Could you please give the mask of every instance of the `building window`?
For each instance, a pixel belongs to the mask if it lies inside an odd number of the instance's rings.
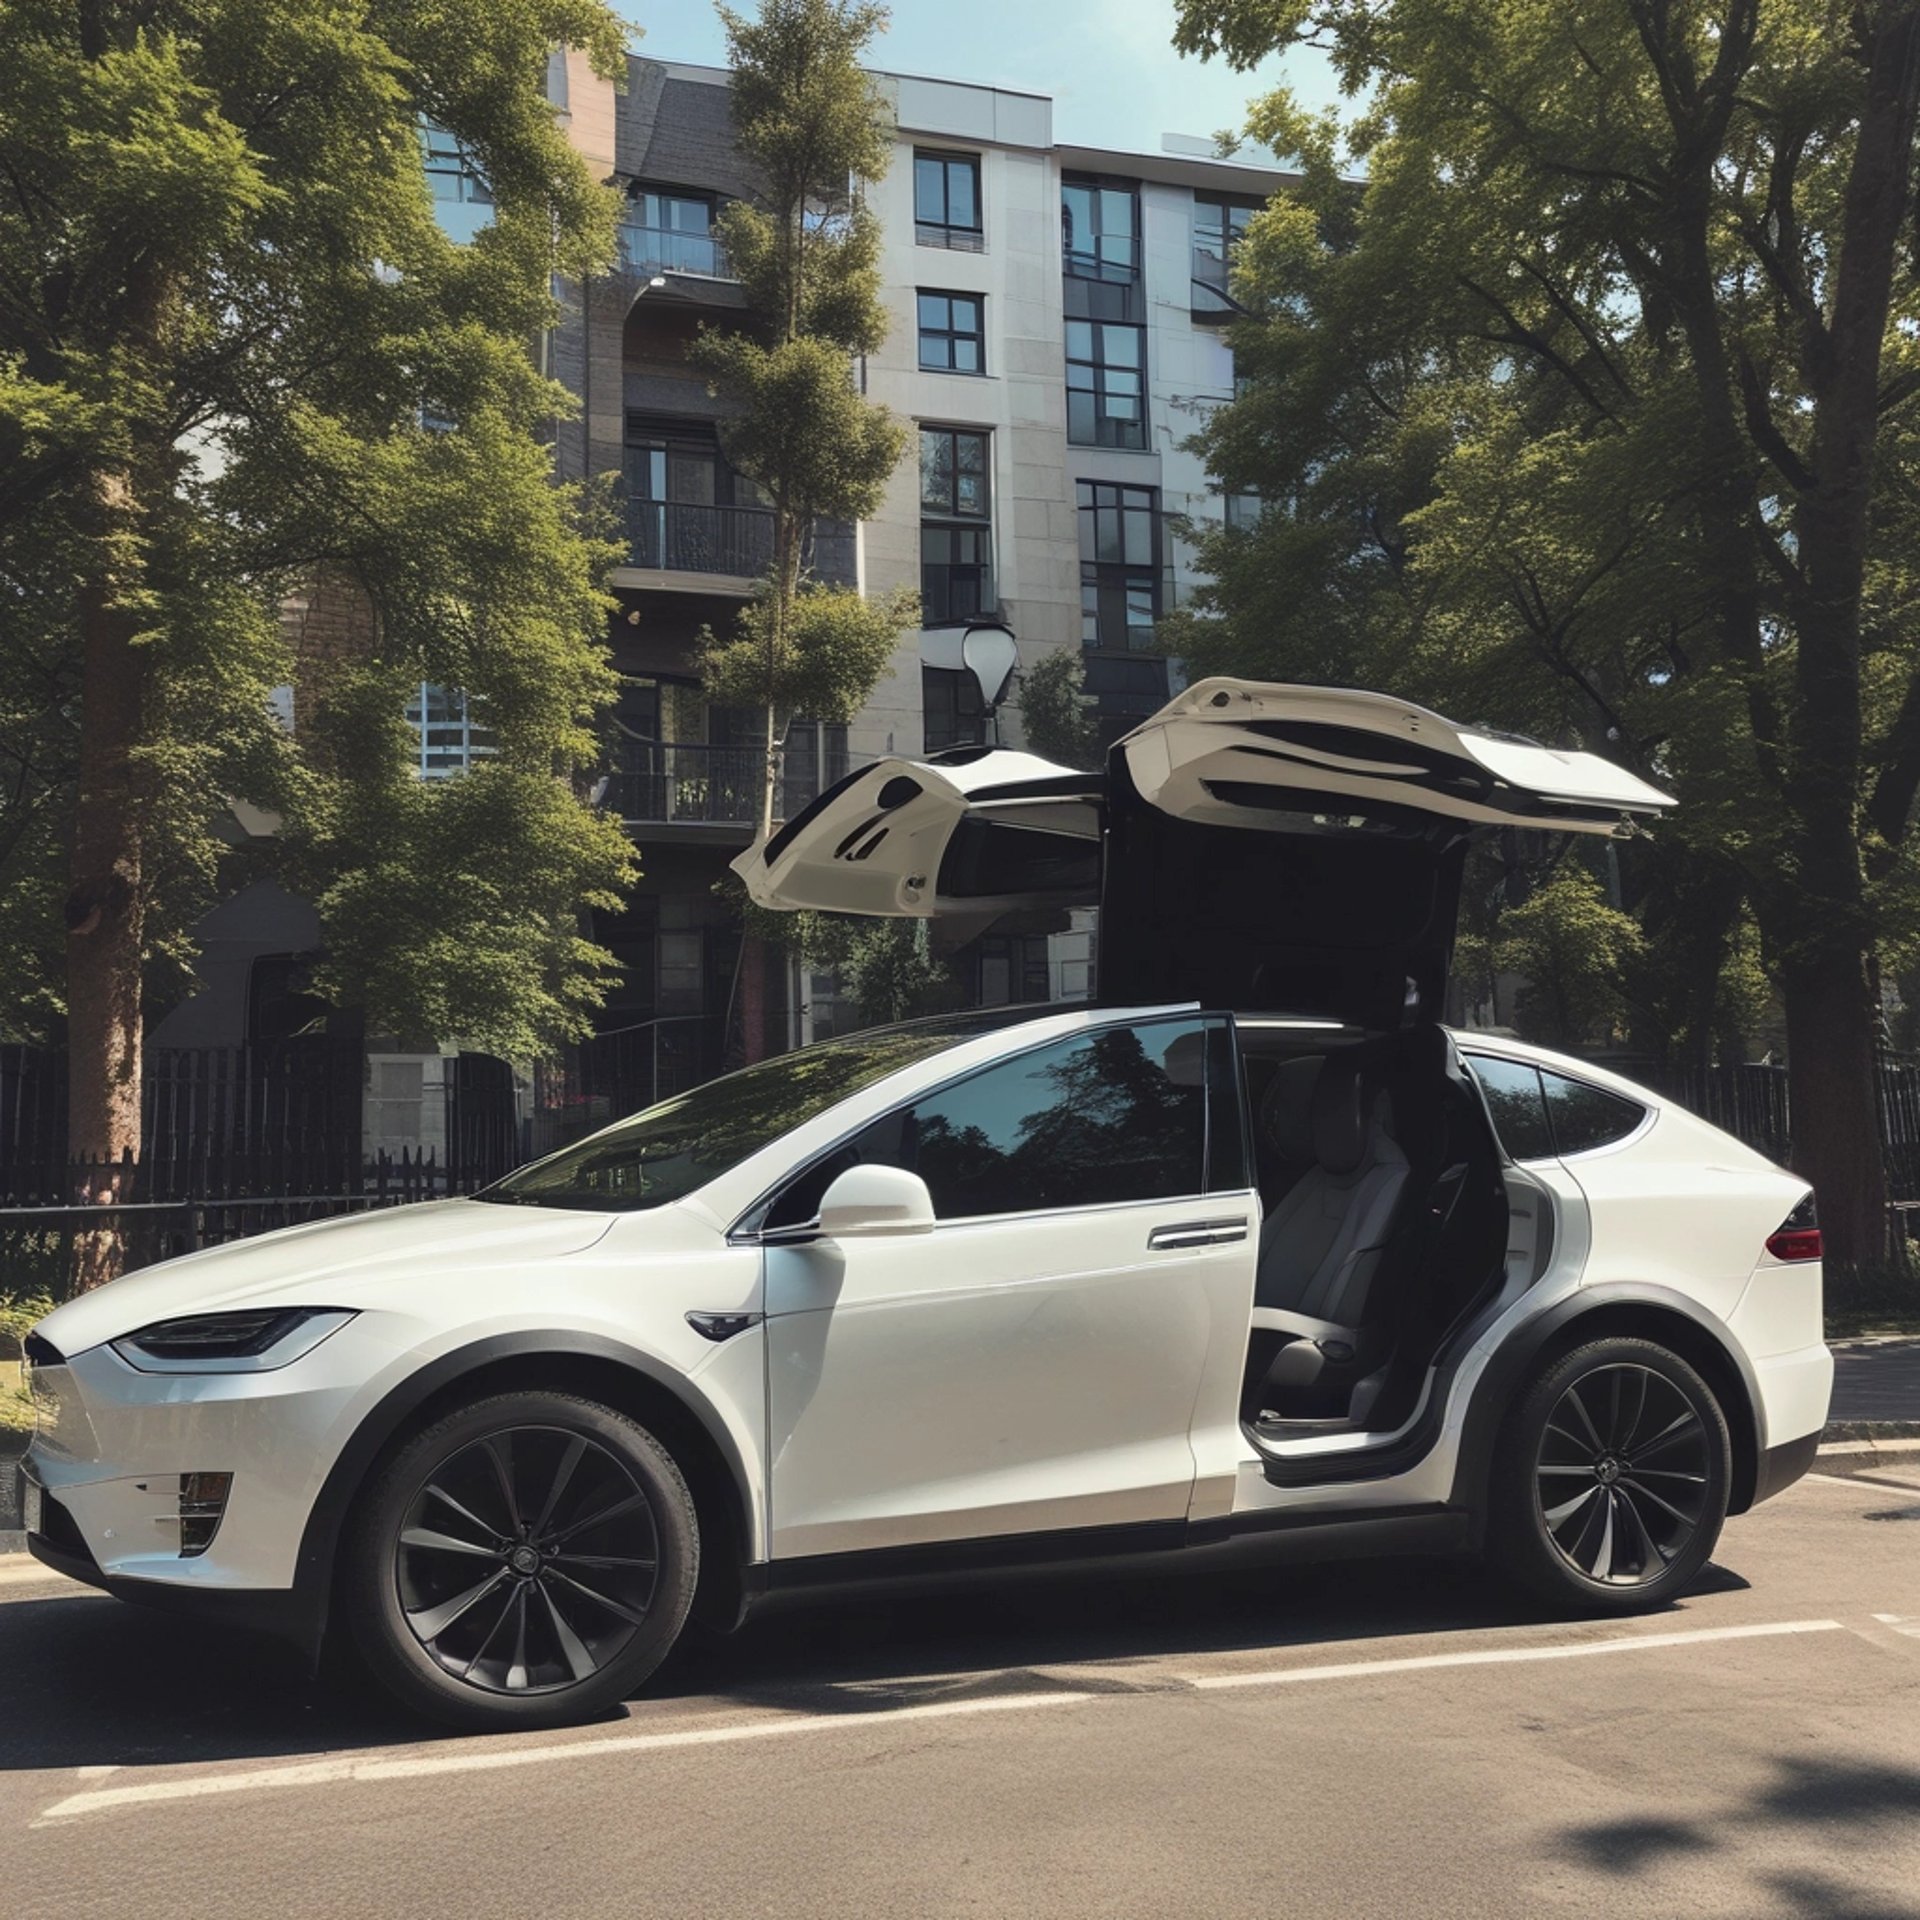
[[[1153,651],[1160,608],[1157,495],[1154,489],[1084,481],[1077,483],[1082,605],[1082,641],[1087,648]]]
[[[925,752],[932,754],[955,748],[986,744],[986,724],[979,684],[970,671],[921,666]]]
[[[1042,934],[985,936],[978,941],[975,948],[977,967],[975,1003],[982,1007],[1043,1003],[1052,1000],[1049,937]]]
[[[993,610],[996,604],[991,561],[990,436],[984,432],[923,426],[920,432],[920,469],[923,626],[958,625]]]
[[[464,692],[423,682],[408,707],[406,716],[418,735],[419,755],[415,771],[423,779],[444,778],[467,771],[476,760],[491,756],[497,750],[489,732],[474,722],[472,703]]]
[[[424,163],[436,218],[446,235],[457,244],[467,244],[494,219],[494,198],[491,188],[454,136],[429,123],[422,123],[421,132]]]
[[[1139,197],[1135,186],[1069,176],[1063,181],[1062,198],[1064,264],[1066,276],[1115,283],[1132,282],[1139,274]]]
[[[1073,443],[1143,451],[1146,444],[1144,390],[1144,328],[1095,320],[1067,320],[1066,327],[1068,438]]]
[[[918,365],[923,369],[976,374],[984,372],[983,297],[976,295],[922,290],[917,295]]]
[[[916,238],[919,244],[975,252],[983,250],[979,156],[973,155],[917,150],[914,161],[914,183]]]
[[[1194,200],[1192,262],[1192,312],[1195,318],[1226,318],[1241,310],[1228,293],[1232,262],[1248,222],[1260,208],[1260,201],[1197,193]]]
[[[1263,511],[1263,503],[1258,493],[1242,491],[1225,493],[1223,504],[1225,525],[1230,529],[1249,530],[1257,525]]]
[[[714,230],[715,202],[707,196],[639,188],[632,190],[620,233],[624,261],[634,272],[673,272],[713,278],[732,278],[726,254]]]

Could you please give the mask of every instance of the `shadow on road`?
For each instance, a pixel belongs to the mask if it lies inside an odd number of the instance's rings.
[[[1862,1892],[1835,1874],[1779,1863],[1778,1857],[1792,1842],[1816,1842],[1821,1859],[1862,1865],[1886,1857],[1885,1848],[1909,1839],[1920,1816],[1920,1771],[1882,1763],[1800,1755],[1775,1759],[1773,1778],[1748,1799],[1695,1819],[1652,1817],[1618,1820],[1569,1829],[1557,1850],[1586,1869],[1655,1883],[1678,1863],[1716,1861],[1724,1872],[1751,1871],[1754,1908],[1819,1916],[1821,1920],[1920,1920],[1920,1905],[1897,1895]]]
[[[916,1598],[806,1601],[753,1619],[733,1638],[691,1635],[649,1686],[644,1700],[700,1699],[805,1712],[870,1711],[931,1699],[1066,1686],[1031,1670],[1394,1636],[1418,1636],[1543,1620],[1500,1581],[1469,1562],[1374,1561],[1206,1575],[1093,1573],[979,1586]],[[103,1765],[135,1766],[339,1752],[434,1738],[433,1729],[385,1710],[350,1673],[313,1679],[296,1656],[276,1644],[94,1596],[15,1601],[0,1607],[0,1771]],[[1745,1586],[1738,1576],[1713,1568],[1698,1592]]]

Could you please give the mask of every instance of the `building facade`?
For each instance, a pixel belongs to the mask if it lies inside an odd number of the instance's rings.
[[[817,525],[810,552],[815,573],[875,593],[912,586],[924,609],[862,713],[846,728],[797,721],[784,746],[778,812],[789,815],[852,767],[881,756],[1023,740],[1018,690],[991,716],[960,652],[969,625],[998,621],[1014,634],[1023,667],[1065,647],[1081,649],[1103,738],[1155,710],[1181,682],[1159,623],[1193,588],[1191,526],[1228,511],[1185,442],[1233,389],[1225,266],[1235,232],[1285,176],[1208,157],[1205,142],[1169,140],[1160,154],[1129,154],[1057,145],[1047,97],[951,81],[877,74],[896,125],[892,168],[868,195],[880,223],[888,338],[855,372],[866,393],[907,423],[913,440],[878,512],[861,526]],[[619,270],[568,292],[568,318],[547,346],[550,370],[577,395],[581,415],[556,430],[561,475],[621,474],[630,552],[614,577],[613,651],[624,682],[607,793],[642,848],[645,877],[629,910],[599,929],[628,970],[608,1027],[686,1041],[689,1070],[712,1071],[738,1009],[739,933],[713,888],[753,831],[758,791],[757,717],[704,702],[694,668],[700,628],[724,628],[753,590],[770,557],[771,513],[725,455],[724,412],[685,360],[698,327],[752,324],[715,227],[722,208],[754,187],[731,133],[727,71],[634,57],[621,93],[572,55],[555,61],[548,90],[579,151],[627,200]],[[971,996],[983,1003],[1085,994],[1095,965],[1090,917],[1071,926],[997,927],[952,956]],[[826,979],[781,974],[767,991],[768,1045],[795,1044],[845,1018]]]

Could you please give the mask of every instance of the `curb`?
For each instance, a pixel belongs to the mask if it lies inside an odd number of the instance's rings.
[[[1905,1473],[1920,1477],[1920,1437],[1874,1436],[1833,1440],[1818,1447],[1813,1471],[1837,1477],[1858,1477],[1880,1472]],[[1920,1423],[1876,1423],[1902,1426],[1920,1436]]]

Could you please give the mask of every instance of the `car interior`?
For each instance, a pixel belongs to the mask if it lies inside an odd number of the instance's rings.
[[[1240,1026],[1263,1216],[1242,1414],[1255,1436],[1278,1440],[1344,1432],[1393,1432],[1415,1414],[1429,1368],[1452,1330],[1498,1289],[1509,1267],[1510,1194],[1485,1112],[1439,1027],[1430,1025],[1383,1035],[1260,1023],[1256,1017]],[[1531,1194],[1522,1210],[1530,1221],[1545,1217]]]

